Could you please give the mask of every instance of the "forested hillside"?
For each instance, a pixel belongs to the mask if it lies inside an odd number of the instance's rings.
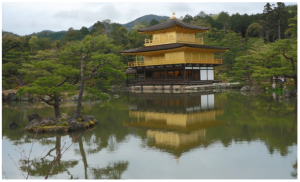
[[[229,51],[216,56],[223,59],[224,64],[216,69],[216,79],[226,82],[238,81],[244,84],[271,84],[273,76],[285,76],[296,80],[297,72],[297,6],[287,6],[283,3],[277,3],[274,7],[267,2],[262,13],[256,15],[238,14],[229,15],[225,10],[215,15],[207,14],[201,10],[197,16],[186,15],[181,17],[182,21],[188,22],[200,26],[210,27],[209,33],[197,34],[197,37],[204,37],[204,44],[225,47],[231,47]],[[68,31],[56,32],[47,31],[25,36],[17,36],[12,33],[2,32],[2,89],[9,89],[27,86],[50,84],[48,78],[55,75],[56,81],[51,80],[53,85],[58,84],[66,78],[63,71],[52,65],[56,63],[61,66],[78,70],[73,72],[72,82],[68,79],[70,83],[77,83],[79,64],[68,59],[63,52],[70,48],[76,44],[84,43],[84,40],[94,38],[98,41],[105,40],[105,44],[110,44],[103,51],[94,55],[89,59],[98,59],[105,60],[95,77],[87,82],[88,87],[92,89],[102,89],[107,88],[111,85],[124,84],[125,77],[123,73],[126,68],[127,62],[134,58],[127,56],[122,56],[119,51],[143,46],[145,38],[150,38],[149,35],[139,34],[137,29],[154,25],[160,23],[156,18],[138,23],[136,21],[131,31],[118,23],[113,23],[109,20],[99,21],[94,24],[90,30],[86,27],[82,27],[79,31],[70,27]],[[113,55],[115,61],[114,65],[106,64],[112,57],[107,56],[108,53]],[[45,78],[44,82],[37,83],[38,78]],[[294,89],[294,81],[288,86]],[[92,69],[85,74],[92,74]],[[90,68],[97,65],[90,64]]]
[[[147,22],[155,21],[156,23],[156,21],[161,22],[161,21],[169,19],[169,17],[165,16],[150,15],[147,15],[140,17],[132,21],[125,24],[123,24],[121,25],[130,30],[134,27],[134,26],[136,22],[140,23]]]

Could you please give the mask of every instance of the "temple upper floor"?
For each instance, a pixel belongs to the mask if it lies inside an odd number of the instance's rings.
[[[171,17],[170,19],[166,21],[159,24],[141,29],[138,30],[139,33],[152,35],[152,39],[145,39],[145,46],[149,46],[165,44],[176,43],[180,43],[197,44],[202,45],[204,44],[203,40],[203,36],[202,38],[196,38],[196,34],[206,32],[210,29],[208,28],[195,25],[184,22],[175,18],[176,17]]]
[[[156,33],[152,35],[152,39],[145,39],[145,46],[151,46],[165,44],[176,43],[180,43],[197,44],[202,45],[204,44],[203,37],[197,39],[194,33],[183,32],[179,32],[173,31],[171,32],[164,32]]]

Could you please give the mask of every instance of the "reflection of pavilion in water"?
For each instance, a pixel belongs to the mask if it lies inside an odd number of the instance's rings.
[[[223,114],[223,110],[215,108],[215,101],[213,93],[191,93],[187,94],[183,93],[184,94],[134,94],[135,102],[130,104],[130,109],[129,114],[133,121],[128,126],[138,127],[142,127],[147,129],[148,146],[158,148],[173,154],[175,157],[179,157],[183,153],[195,148],[202,146],[206,146],[212,143],[205,140],[206,134],[206,128],[223,124],[225,123],[216,121],[216,116]]]

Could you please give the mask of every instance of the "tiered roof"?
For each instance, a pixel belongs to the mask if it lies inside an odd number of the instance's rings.
[[[132,54],[156,51],[174,49],[178,48],[187,47],[191,48],[211,50],[215,52],[225,51],[231,49],[228,47],[224,47],[210,46],[198,44],[182,43],[168,43],[170,44],[165,44],[149,46],[142,47],[126,50],[121,51],[121,53],[128,54]],[[139,33],[148,34],[153,34],[154,32],[167,30],[170,29],[177,27],[182,30],[183,29],[196,33],[205,32],[209,30],[209,28],[195,25],[181,21],[181,20],[177,19],[173,16],[168,20],[159,24],[149,27],[144,28],[137,30]]]
[[[177,43],[173,43],[171,44],[167,44],[152,46],[141,47],[133,49],[125,50],[121,51],[121,53],[137,53],[148,52],[161,50],[165,50],[179,48],[184,47],[199,48],[204,49],[223,50],[227,50],[231,48],[225,47],[209,46],[205,45],[191,44]]]
[[[193,30],[200,30],[201,32],[209,30],[209,28],[205,27],[198,26],[184,22],[178,19],[170,19],[166,21],[156,25],[149,27],[144,28],[137,30],[138,32],[143,33],[151,32],[155,31],[164,30],[177,26],[183,28]]]

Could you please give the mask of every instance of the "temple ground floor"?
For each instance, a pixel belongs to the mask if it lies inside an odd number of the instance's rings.
[[[126,71],[127,77],[127,87],[136,86],[169,86],[173,87],[175,85],[183,86],[190,85],[210,85],[220,81],[214,80],[214,65],[203,65],[192,64],[188,65],[172,65],[158,66],[140,67],[136,67],[130,68]]]

